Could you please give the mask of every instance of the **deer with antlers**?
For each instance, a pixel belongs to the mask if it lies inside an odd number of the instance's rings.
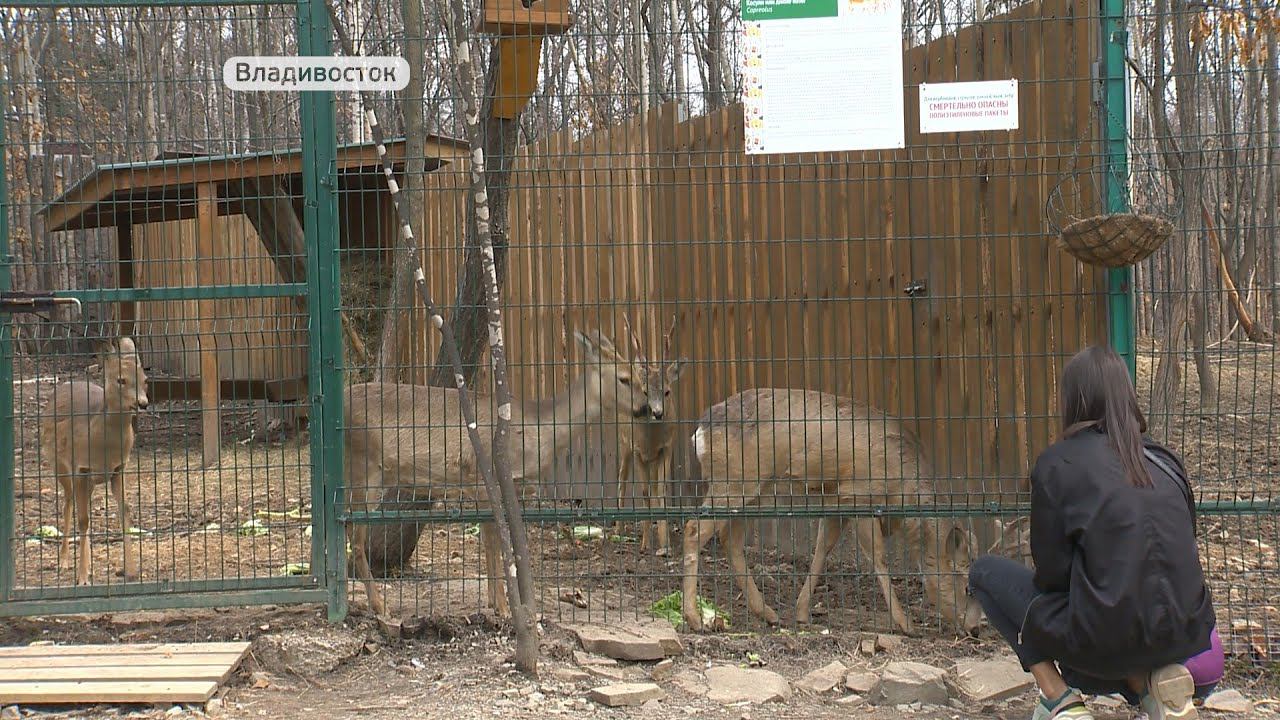
[[[631,344],[633,375],[640,378],[641,386],[648,399],[648,415],[642,418],[619,418],[619,469],[617,479],[618,503],[636,486],[641,491],[645,505],[649,509],[666,507],[667,484],[675,426],[669,419],[667,400],[688,362],[688,358],[680,357],[668,362],[677,316],[673,313],[670,325],[663,336],[660,354],[656,362],[651,362],[631,326],[628,315],[623,314],[623,322]],[[669,528],[667,520],[647,521],[640,522],[640,551],[650,550],[649,539],[656,527],[655,547],[658,555],[666,555],[669,551]],[[615,523],[615,532],[619,532],[621,523]]]

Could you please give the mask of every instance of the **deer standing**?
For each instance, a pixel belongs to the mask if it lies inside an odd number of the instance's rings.
[[[350,386],[345,392],[345,472],[348,501],[352,509],[374,506],[387,486],[415,486],[415,490],[425,488],[442,500],[460,496],[482,507],[488,506],[487,492],[477,468],[456,388],[400,384],[363,383]],[[622,359],[609,339],[594,330],[590,337],[575,331],[575,339],[583,346],[587,360],[586,371],[555,397],[513,403],[511,421],[511,466],[517,482],[546,473],[558,451],[569,446],[573,434],[602,418],[627,413],[636,418],[648,415],[648,401],[640,384],[634,378],[632,362]],[[500,616],[509,614],[497,529],[493,522],[484,522],[480,528],[487,575],[487,600]],[[383,598],[373,583],[367,552],[368,525],[346,524],[356,575],[363,581],[371,609],[378,615],[386,612]],[[493,407],[486,396],[475,399],[476,420],[486,444],[492,442]]]
[[[677,318],[674,314],[668,329],[663,337],[661,353],[656,363],[650,362],[630,325],[629,319],[624,313],[623,321],[631,342],[633,370],[643,378],[642,384],[648,399],[648,415],[642,419],[619,418],[619,448],[617,490],[619,502],[632,487],[633,476],[638,476],[638,484],[647,508],[666,508],[667,484],[675,426],[668,418],[666,402],[688,361],[684,356],[667,363]],[[640,551],[648,551],[650,537],[656,527],[655,545],[659,556],[669,553],[669,523],[664,519],[656,522],[645,520],[640,523]],[[614,532],[620,532],[620,523],[616,523]]]
[[[917,439],[896,419],[847,398],[816,391],[792,389],[752,389],[736,394],[704,412],[692,437],[694,451],[708,484],[702,508],[740,509],[769,497],[817,496],[841,506],[874,502],[932,504],[935,489]],[[948,621],[972,634],[983,618],[979,604],[966,593],[968,569],[976,543],[972,533],[952,519],[826,517],[821,519],[808,579],[799,594],[796,607],[797,622],[808,622],[811,591],[824,570],[826,558],[849,522],[856,527],[858,544],[872,555],[874,570],[896,626],[909,635],[913,630],[891,586],[884,555],[884,538],[905,528],[913,564],[923,565],[926,593]],[[741,519],[693,519],[685,525],[682,613],[691,630],[703,629],[696,603],[700,551],[713,532],[721,538],[736,580],[753,614],[775,625],[779,616],[765,602],[748,570],[744,551],[745,521]]]
[[[123,576],[127,581],[139,578],[138,558],[130,546],[131,510],[124,492],[122,475],[135,443],[134,420],[139,410],[148,407],[147,377],[131,338],[123,337],[116,343],[108,343],[101,349],[102,385],[86,380],[74,380],[61,383],[54,388],[48,414],[41,420],[41,442],[47,464],[52,468],[63,493],[62,526],[63,537],[59,554],[59,565],[67,564],[74,504],[80,548],[77,561],[75,583],[80,586],[88,583],[90,552],[89,531],[91,499],[97,485],[107,483],[117,504],[123,539]]]

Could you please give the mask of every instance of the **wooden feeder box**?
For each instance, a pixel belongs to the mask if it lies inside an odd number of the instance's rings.
[[[573,19],[567,9],[567,0],[528,0],[528,7],[520,0],[483,0],[478,32],[510,36],[538,36],[562,34],[572,27]]]

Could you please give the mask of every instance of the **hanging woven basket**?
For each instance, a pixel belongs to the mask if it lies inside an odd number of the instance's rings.
[[[1117,213],[1084,217],[1071,222],[1060,230],[1057,239],[1058,246],[1084,263],[1107,268],[1119,268],[1135,264],[1147,258],[1162,246],[1172,235],[1175,226],[1168,220],[1150,214]]]
[[[1167,242],[1174,232],[1177,203],[1162,174],[1138,157],[1130,156],[1126,173],[1120,174],[1102,168],[1101,157],[1090,168],[1068,172],[1050,192],[1046,205],[1046,218],[1055,235],[1058,247],[1085,264],[1106,268],[1119,268],[1133,265],[1149,257]],[[1129,206],[1127,212],[1106,212],[1106,208],[1113,197],[1124,198]]]

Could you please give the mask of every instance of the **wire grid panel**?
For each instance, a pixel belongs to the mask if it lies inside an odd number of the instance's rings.
[[[230,7],[141,6],[89,8],[48,6],[9,8],[3,16],[6,50],[4,185],[12,289],[79,297],[83,308],[13,315],[9,343],[13,385],[13,505],[3,507],[12,562],[5,612],[145,607],[315,599],[324,556],[313,544],[312,461],[306,435],[311,337],[302,215],[305,175],[297,94],[234,94],[222,84],[222,60],[236,54],[297,54],[294,8],[265,5]]]
[[[1181,452],[1200,504],[1201,559],[1211,586],[1225,649],[1242,662],[1262,665],[1276,657],[1280,598],[1276,551],[1280,542],[1275,493],[1280,465],[1280,424],[1276,404],[1279,366],[1274,339],[1280,327],[1280,298],[1277,294],[1277,224],[1275,194],[1276,115],[1268,99],[1277,89],[1261,86],[1257,68],[1274,66],[1278,32],[1274,8],[1257,12],[1144,3],[1130,10],[1130,33],[1145,40],[1131,49],[1134,86],[1131,104],[1129,155],[1156,170],[1160,182],[1135,193],[1134,203],[1166,203],[1176,197],[1175,232],[1162,248],[1134,268],[1138,388],[1153,436]],[[1197,97],[1196,103],[1168,103],[1162,93],[1175,88],[1179,97]]]
[[[1043,225],[1044,196],[1067,167],[1090,168],[1103,150],[1090,84],[1099,20],[1091,3],[1053,0],[974,15],[970,5],[904,3],[906,148],[895,151],[745,155],[737,3],[574,6],[569,30],[538,38],[517,34],[477,45],[486,79],[479,116],[496,258],[503,285],[504,336],[514,395],[512,465],[519,471],[541,612],[557,619],[678,616],[688,522],[697,516],[726,530],[702,549],[697,594],[734,628],[756,629],[772,618],[793,626],[824,514],[846,518],[813,592],[810,617],[835,629],[958,628],[964,613],[963,577],[970,557],[1002,542],[999,523],[1023,512],[1028,467],[1057,431],[1057,376],[1066,357],[1106,335],[1105,275],[1059,252]],[[344,438],[349,496],[341,515],[367,527],[371,588],[403,615],[466,614],[505,603],[490,581],[501,569],[484,558],[489,510],[446,367],[425,313],[408,292],[395,299],[396,220],[389,197],[374,204],[347,190],[343,256],[343,305],[361,319],[369,364],[349,363]],[[450,17],[450,3],[427,3],[427,19],[343,17],[347,28],[359,22],[367,47],[403,47],[412,67],[427,67],[395,103],[377,105],[378,117],[405,139],[388,145],[393,158],[424,161],[425,174],[396,176],[410,206],[428,287],[461,338],[464,370],[477,389],[481,435],[489,438],[495,411],[467,158],[440,157],[468,138],[456,76],[456,48],[432,22]],[[1020,80],[1018,131],[920,134],[919,84],[1010,77]],[[538,90],[525,105],[493,72],[494,62],[523,52],[541,56]],[[338,95],[341,141],[359,142],[367,132],[355,98]],[[872,558],[883,554],[902,613],[894,616]],[[711,443],[707,458],[695,459],[698,431]],[[350,579],[358,603],[366,592],[358,568]],[[619,483],[621,459],[633,459],[629,484]],[[762,387],[795,391],[760,396]]]

